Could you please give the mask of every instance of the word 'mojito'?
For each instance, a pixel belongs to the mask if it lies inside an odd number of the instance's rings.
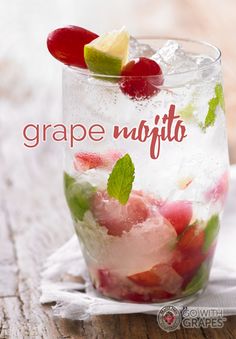
[[[114,126],[114,132],[113,136],[116,140],[122,135],[124,139],[129,139],[136,140],[143,143],[150,140],[150,156],[152,159],[156,159],[160,156],[161,141],[165,141],[168,140],[169,142],[173,141],[180,142],[187,136],[185,127],[182,121],[178,115],[175,115],[175,105],[171,105],[168,114],[164,114],[162,118],[158,115],[155,116],[154,123],[154,127],[151,127],[148,125],[146,120],[141,120],[138,127],[135,127],[129,130],[127,127],[123,127],[121,130],[119,126]]]

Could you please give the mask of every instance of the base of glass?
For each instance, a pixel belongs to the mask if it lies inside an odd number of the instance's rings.
[[[100,294],[102,297],[107,299],[108,300],[112,300],[117,301],[121,303],[138,304],[148,304],[157,307],[157,310],[162,308],[162,307],[170,305],[174,306],[178,308],[182,308],[190,304],[201,296],[204,292],[206,288],[206,286],[194,293],[190,295],[186,296],[182,296],[178,298],[175,298],[167,300],[168,299],[158,302],[141,302],[141,303],[133,301],[123,300],[106,295],[99,291],[93,286],[96,292]],[[149,313],[153,315],[153,311]],[[144,313],[148,313],[150,312],[146,312]]]
[[[156,306],[159,308],[170,305],[176,306],[177,308],[181,308],[190,304],[194,301],[198,299],[204,292],[206,288],[207,287],[205,287],[190,295],[185,297],[181,297],[176,299],[167,300],[162,302],[154,303],[150,303],[154,306]]]

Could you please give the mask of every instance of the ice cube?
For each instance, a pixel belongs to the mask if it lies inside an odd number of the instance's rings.
[[[150,45],[143,43],[139,42],[138,40],[131,36],[130,39],[129,55],[129,59],[137,58],[142,56],[145,57],[151,57],[155,52],[155,51]]]
[[[214,78],[219,71],[219,67],[217,67],[217,63],[215,66],[213,63],[213,59],[206,55],[194,55],[193,58],[198,67],[198,68],[200,71],[200,76],[203,80],[204,79]]]
[[[153,56],[152,54],[152,59],[156,61],[158,63],[163,67],[163,66],[167,68],[172,64],[173,60],[175,57],[176,52],[179,48],[179,47],[178,43],[174,41],[168,40],[164,45],[164,46],[159,49]]]
[[[164,73],[169,74],[175,73],[178,72],[183,72],[187,71],[191,69],[197,69],[198,67],[197,63],[196,62],[192,57],[192,56],[185,52],[182,48],[177,42],[172,40],[168,40],[153,56],[152,54],[152,59],[156,61],[161,66]]]
[[[193,58],[197,65],[201,67],[202,66],[208,65],[214,60],[206,55],[196,55],[194,56],[193,57]]]

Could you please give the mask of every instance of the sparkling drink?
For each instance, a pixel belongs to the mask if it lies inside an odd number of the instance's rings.
[[[207,283],[219,228],[221,215],[228,187],[228,157],[220,58],[220,51],[209,44],[184,40],[147,39],[143,41],[132,38],[130,44],[129,58],[147,57],[160,65],[162,73],[155,75],[118,75],[96,74],[74,67],[65,67],[63,73],[63,103],[65,124],[74,124],[76,134],[74,146],[67,145],[64,177],[65,193],[93,285],[102,294],[116,299],[137,302],[159,302],[189,297],[203,290]],[[130,67],[138,67],[136,61]]]

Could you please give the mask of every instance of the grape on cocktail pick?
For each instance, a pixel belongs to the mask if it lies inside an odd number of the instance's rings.
[[[87,68],[84,57],[84,46],[92,41],[98,37],[98,35],[90,31],[80,27],[76,26],[66,26],[68,27],[59,28],[53,31],[48,35],[47,42],[47,46],[50,53],[58,60],[63,63],[67,65],[83,68]]]

